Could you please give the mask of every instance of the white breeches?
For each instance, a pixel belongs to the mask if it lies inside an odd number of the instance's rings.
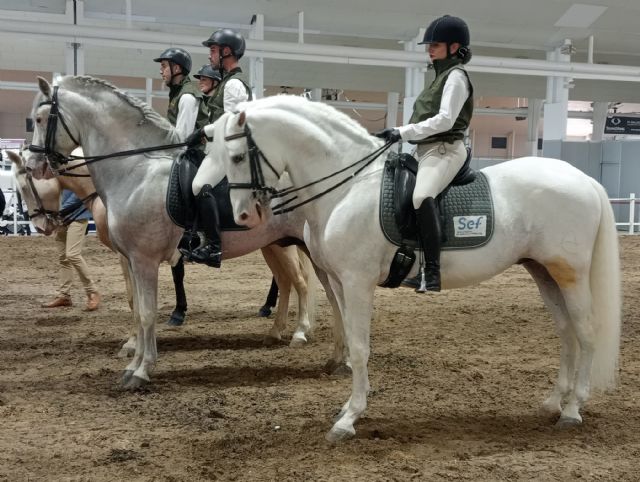
[[[445,189],[459,171],[466,159],[467,151],[462,140],[458,140],[453,143],[439,142],[418,145],[416,152],[419,163],[415,189],[413,195],[413,201],[414,209],[418,209],[425,198],[431,197],[435,198],[439,194]]]

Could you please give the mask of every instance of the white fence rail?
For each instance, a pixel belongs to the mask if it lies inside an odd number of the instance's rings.
[[[628,206],[628,221],[624,222],[616,222],[616,227],[620,230],[619,228],[626,228],[626,232],[629,234],[636,234],[640,233],[640,222],[635,221],[636,204],[640,203],[640,199],[636,198],[634,193],[630,193],[629,198],[613,198],[609,200],[614,207],[624,205]]]
[[[629,197],[625,198],[610,198],[609,200],[614,208],[614,213],[616,216],[616,226],[619,232],[626,234],[640,234],[640,221],[636,221],[636,205],[640,203],[640,198],[636,198],[635,193],[630,193]],[[5,211],[12,213],[8,217],[3,219],[0,212],[0,234],[12,236],[25,235],[29,230],[29,234],[38,234],[29,221],[19,220],[18,211],[15,204],[17,200],[13,188],[4,192],[7,198],[7,207]],[[618,221],[622,216],[617,212],[619,207],[628,207],[628,216],[625,216],[626,222]],[[26,205],[24,210],[26,213]]]

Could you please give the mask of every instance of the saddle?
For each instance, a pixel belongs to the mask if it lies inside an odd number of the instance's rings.
[[[191,229],[194,223],[197,211],[195,197],[192,190],[192,182],[204,157],[204,152],[194,149],[188,149],[180,154],[173,163],[169,177],[166,201],[166,208],[169,216],[176,225],[186,229]],[[235,224],[229,194],[228,182],[226,176],[213,190],[218,209],[221,231],[235,231],[246,230],[249,228]]]
[[[453,181],[436,199],[441,222],[443,237],[442,249],[456,249],[482,246],[488,242],[493,232],[493,205],[490,189],[485,175],[470,168],[471,152],[467,149],[467,159]],[[412,249],[419,249],[415,212],[412,199],[418,165],[417,161],[409,154],[398,154],[393,152],[388,155],[383,172],[383,180],[381,185],[380,224],[387,239],[398,246],[406,246]]]

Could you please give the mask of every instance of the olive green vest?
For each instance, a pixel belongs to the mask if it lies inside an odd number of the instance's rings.
[[[444,60],[436,60],[434,64],[436,76],[431,85],[423,90],[414,103],[414,110],[409,123],[418,123],[435,116],[439,113],[444,87],[449,75],[453,70],[458,69],[462,71],[467,77],[469,85],[469,96],[466,100],[458,117],[455,121],[453,127],[448,131],[436,134],[427,138],[410,142],[414,144],[421,144],[441,141],[444,142],[452,142],[456,140],[462,140],[471,120],[473,111],[473,88],[467,73],[462,64],[460,59],[446,59]]]
[[[194,96],[198,102],[198,113],[194,130],[204,126],[207,124],[208,116],[208,111],[206,99],[202,93],[187,75],[181,83],[170,87],[169,100],[170,98],[167,114],[167,118],[172,125],[176,125],[179,109],[180,98],[185,94],[190,94]]]
[[[248,100],[252,100],[252,92],[249,86],[248,81],[239,67],[238,67],[224,74],[223,79],[217,87],[209,99],[208,107],[209,109],[209,123],[213,123],[224,114],[224,89],[227,82],[232,79],[237,79],[241,81],[247,90]]]

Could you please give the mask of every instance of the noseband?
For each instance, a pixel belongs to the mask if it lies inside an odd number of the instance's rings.
[[[62,164],[68,163],[70,158],[57,151],[55,147],[55,138],[59,120],[67,134],[77,147],[81,145],[71,133],[69,128],[59,108],[58,95],[58,86],[54,86],[52,96],[50,101],[43,101],[38,104],[38,108],[44,105],[49,105],[51,106],[48,118],[46,135],[44,147],[31,144],[28,148],[31,152],[44,154],[53,168],[56,169]]]

